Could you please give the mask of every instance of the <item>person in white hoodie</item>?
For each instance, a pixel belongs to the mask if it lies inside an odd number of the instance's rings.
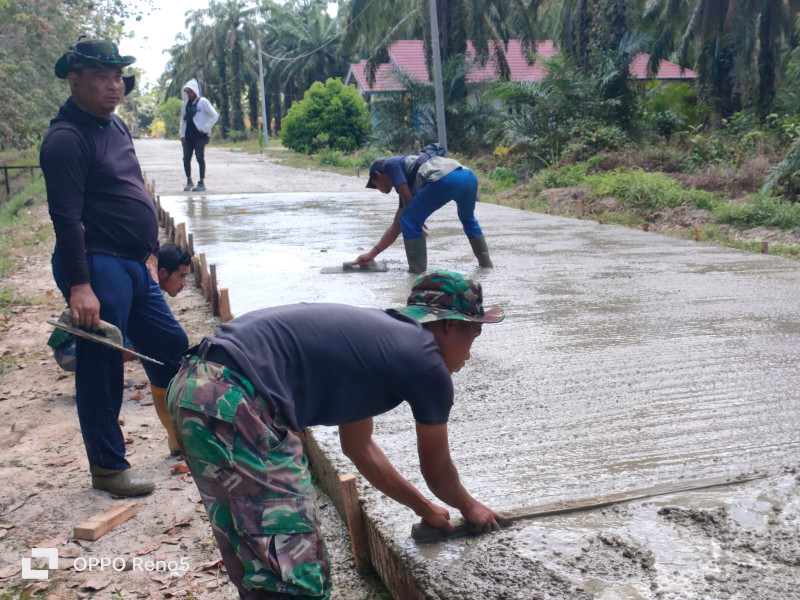
[[[197,79],[191,79],[185,84],[182,94],[184,101],[182,107],[179,133],[183,147],[183,156],[184,168],[187,179],[184,191],[205,191],[204,179],[205,175],[205,169],[204,148],[210,139],[211,129],[217,121],[219,116],[209,100],[201,95]],[[191,161],[193,153],[196,157],[199,168],[199,179],[198,184],[194,186],[191,175]]]

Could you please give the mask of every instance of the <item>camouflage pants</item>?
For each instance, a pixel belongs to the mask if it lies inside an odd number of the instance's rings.
[[[301,440],[297,434],[287,429],[266,400],[256,392],[249,380],[227,367],[193,356],[183,366],[171,383],[168,392],[168,403],[175,431],[204,504],[227,571],[242,599],[253,600],[288,598],[327,598],[330,593],[329,563],[317,514],[316,497]]]

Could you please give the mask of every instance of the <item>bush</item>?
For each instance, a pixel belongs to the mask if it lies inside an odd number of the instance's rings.
[[[786,230],[796,227],[800,227],[800,204],[794,204],[769,194],[760,193],[749,196],[746,202],[737,204],[727,203],[720,206],[715,210],[716,217],[721,222],[737,226],[748,228],[760,226],[774,226]]]
[[[589,177],[590,189],[598,196],[612,196],[624,201],[631,207],[640,211],[650,212],[669,207],[676,207],[686,203],[704,209],[712,209],[719,204],[719,198],[711,192],[693,189],[685,190],[679,181],[659,173],[646,173],[640,169],[623,169]]]
[[[167,101],[156,108],[156,114],[159,120],[163,122],[165,137],[172,138],[177,137],[179,133],[181,108],[182,104],[181,100],[173,97],[168,99]]]
[[[352,152],[366,143],[371,135],[371,129],[367,107],[363,99],[352,86],[345,87],[340,80],[331,78],[324,85],[320,82],[315,82],[306,92],[303,100],[292,105],[283,121],[282,142],[287,148],[307,154],[326,148],[347,152]]]

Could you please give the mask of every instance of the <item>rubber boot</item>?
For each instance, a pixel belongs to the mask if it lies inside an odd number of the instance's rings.
[[[112,494],[120,496],[135,496],[147,494],[153,492],[155,488],[155,484],[151,481],[137,474],[131,469],[120,471],[116,471],[95,466],[91,466],[90,471],[92,475],[92,488],[110,491]]]
[[[167,406],[166,397],[167,389],[155,386],[151,384],[151,391],[154,403],[157,414],[168,435],[168,443],[171,454],[176,457],[181,456],[181,449],[175,435]]]
[[[404,239],[405,249],[410,273],[418,274],[424,272],[427,267],[427,256],[426,241],[424,237],[410,239]]]
[[[478,259],[479,265],[481,267],[494,268],[489,254],[485,236],[482,235],[475,238],[468,239],[475,255]]]

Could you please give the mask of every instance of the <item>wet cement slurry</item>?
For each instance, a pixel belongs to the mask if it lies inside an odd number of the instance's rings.
[[[430,598],[800,598],[800,410],[798,357],[800,262],[667,238],[641,231],[481,204],[477,210],[496,268],[479,269],[450,205],[429,219],[428,267],[461,271],[483,282],[486,302],[506,307],[506,321],[485,326],[466,365],[454,378],[456,397],[449,426],[452,454],[466,488],[482,502],[501,510],[677,482],[765,470],[779,474],[756,483],[639,501],[607,509],[520,522],[496,535],[418,546],[409,537],[416,516],[359,482],[365,509]],[[394,212],[395,200],[376,193],[311,193],[251,196],[161,197],[162,205],[194,234],[195,247],[217,265],[220,284],[230,288],[233,313],[296,301],[331,301],[386,308],[404,303],[413,277],[407,273],[401,241],[380,256],[390,267],[388,273],[321,275],[320,268],[342,264],[375,243]],[[410,411],[403,407],[376,419],[375,438],[401,473],[422,489]],[[317,439],[342,474],[354,468],[340,453],[335,428],[316,428]]]

